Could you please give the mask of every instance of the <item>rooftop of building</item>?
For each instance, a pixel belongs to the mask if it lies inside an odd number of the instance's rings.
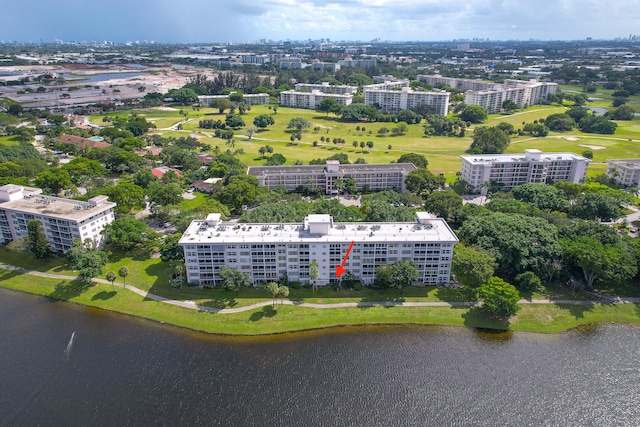
[[[527,149],[524,154],[493,154],[471,155],[465,155],[459,156],[464,160],[470,163],[488,163],[486,164],[499,163],[526,162],[543,162],[561,160],[579,160],[589,162],[589,159],[574,153],[567,152],[545,153],[536,149]]]
[[[626,168],[633,169],[640,169],[640,159],[611,159],[606,161],[608,163]]]
[[[0,187],[0,192],[7,192],[12,194],[12,200],[0,202],[0,208],[3,208],[38,215],[53,216],[76,221],[80,221],[106,209],[115,207],[116,203],[107,201],[107,196],[98,196],[93,198],[86,202],[51,196],[46,196],[41,194],[42,190],[37,188],[16,186],[16,185],[9,184]]]
[[[220,220],[220,214],[210,214],[206,220],[197,220],[192,222],[180,239],[180,245],[206,243],[210,244],[221,243],[313,243],[321,242],[332,243],[342,243],[354,241],[358,243],[377,242],[411,242],[416,241],[454,243],[459,241],[444,219],[431,217],[428,213],[418,213],[415,222],[380,223],[334,223],[331,215],[309,215],[303,223],[268,224],[264,223],[252,224],[225,223]],[[311,233],[315,224],[325,229],[327,233]]]
[[[300,165],[296,166],[250,166],[246,174],[254,176],[281,174],[307,174],[312,173],[321,174],[326,172],[327,165]],[[339,173],[375,172],[378,171],[399,171],[408,173],[417,168],[411,163],[391,163],[387,164],[339,164],[338,169]],[[326,164],[330,164],[329,160]]]
[[[76,145],[81,147],[100,148],[107,148],[112,146],[108,143],[101,140],[101,141],[84,138],[78,136],[65,134],[58,136],[55,140],[63,143],[67,143]]]

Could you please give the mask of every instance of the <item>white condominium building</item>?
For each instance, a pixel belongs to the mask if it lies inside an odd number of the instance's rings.
[[[256,177],[260,185],[273,189],[280,186],[284,187],[289,191],[294,191],[300,188],[307,188],[311,189],[322,188],[325,194],[337,194],[343,189],[346,180],[353,179],[358,190],[367,190],[371,191],[392,190],[400,192],[405,191],[405,180],[408,174],[417,167],[410,163],[376,164],[341,164],[336,160],[328,160],[325,165],[281,166],[252,166],[248,168],[247,174]]]
[[[461,179],[467,182],[471,187],[473,192],[479,192],[484,189],[483,185],[486,181],[492,188],[508,190],[521,184],[542,183],[551,183],[559,181],[565,181],[578,184],[584,180],[590,159],[571,153],[545,153],[536,149],[527,149],[524,155],[510,154],[466,155],[461,156],[462,160]]]
[[[0,243],[4,244],[27,235],[27,223],[31,220],[38,220],[42,222],[45,234],[51,250],[57,253],[64,253],[71,248],[73,239],[79,238],[83,241],[90,238],[98,246],[102,245],[103,239],[101,232],[107,224],[114,220],[114,211],[115,203],[107,201],[107,196],[97,196],[85,202],[50,196],[43,196],[41,189],[8,184],[0,187]]]
[[[421,105],[429,105],[433,107],[437,114],[445,116],[448,114],[448,107],[450,94],[445,91],[435,91],[431,92],[419,91],[415,91],[408,87],[403,87],[399,90],[376,88],[381,85],[372,85],[363,87],[366,105],[377,105],[383,113],[397,113],[402,110],[414,108]]]
[[[607,160],[608,166],[606,173],[606,175],[620,185],[630,187],[640,187],[640,159],[613,159],[611,160]]]
[[[364,285],[374,282],[376,266],[407,260],[413,261],[417,266],[419,274],[418,283],[449,285],[453,248],[458,239],[445,221],[423,212],[417,212],[415,222],[387,223],[335,223],[330,215],[308,215],[302,223],[276,224],[252,224],[222,223],[220,214],[209,214],[204,221],[193,221],[180,239],[179,245],[183,248],[188,282],[200,285],[220,285],[219,270],[223,265],[249,274],[253,284],[275,281],[286,273],[290,281],[310,283],[309,270],[311,260],[317,261],[319,276],[315,283],[320,286],[336,282],[336,266],[340,266],[352,242],[353,247],[343,268],[355,275]]]
[[[551,94],[555,94],[558,87],[556,83],[542,82],[535,80],[517,80],[509,79],[501,84],[490,82],[484,82],[480,80],[463,79],[444,77],[437,75],[432,76],[428,75],[418,75],[417,79],[422,82],[436,86],[440,84],[445,84],[453,88],[461,89],[466,91],[464,104],[483,106],[490,113],[495,113],[501,111],[502,107],[502,103],[506,100],[512,100],[521,108],[537,104]]]
[[[357,86],[339,85],[330,85],[329,82],[323,82],[319,84],[312,84],[298,83],[294,86],[296,91],[306,90],[311,91],[319,91],[323,93],[344,94],[355,94],[359,88]]]
[[[261,93],[257,94],[243,94],[243,103],[251,105],[269,104],[270,100],[269,95],[265,93]],[[230,94],[228,95],[206,95],[198,96],[199,105],[201,106],[208,107],[213,99],[225,99],[229,100]]]
[[[280,105],[285,107],[304,108],[313,109],[317,108],[324,99],[332,99],[339,104],[347,106],[352,103],[353,94],[346,94],[324,93],[317,90],[313,90],[310,92],[302,92],[294,90],[280,92]]]

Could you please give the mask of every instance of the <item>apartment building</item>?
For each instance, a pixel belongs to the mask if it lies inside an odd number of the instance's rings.
[[[302,108],[313,109],[317,108],[324,99],[332,99],[339,104],[346,106],[352,103],[353,94],[324,93],[318,90],[313,90],[309,92],[303,92],[295,90],[289,90],[280,93],[280,105],[285,107]]]
[[[41,189],[8,184],[0,187],[0,243],[4,244],[27,235],[27,223],[31,220],[38,220],[42,222],[47,240],[52,251],[58,253],[65,253],[71,248],[73,239],[79,238],[83,241],[90,239],[99,247],[103,242],[103,237],[101,233],[105,226],[114,220],[113,208],[117,205],[107,200],[107,196],[97,196],[85,202],[50,196],[44,196]]]
[[[337,61],[340,67],[351,67],[368,68],[377,66],[377,59],[346,59]]]
[[[248,273],[253,284],[276,281],[286,273],[290,281],[310,283],[309,272],[311,260],[317,261],[319,276],[315,283],[320,286],[338,282],[335,267],[340,265],[353,241],[353,246],[344,268],[355,275],[363,284],[374,282],[376,266],[407,260],[413,261],[417,266],[419,274],[418,283],[437,285],[447,285],[450,279],[453,248],[458,239],[445,221],[440,218],[434,218],[426,212],[417,212],[415,222],[381,223],[335,223],[330,215],[308,215],[302,223],[274,224],[251,224],[223,223],[219,213],[209,214],[205,220],[193,221],[180,239],[179,245],[183,248],[188,282],[200,285],[220,285],[219,268],[225,266]]]
[[[330,85],[329,82],[323,82],[319,84],[313,84],[297,83],[294,87],[296,91],[300,91],[304,90],[311,91],[318,91],[323,93],[344,94],[355,94],[359,88],[357,86],[339,85]]]
[[[640,159],[612,159],[607,161],[608,165],[606,175],[619,185],[630,187],[640,187]]]
[[[338,194],[341,190],[341,185],[348,179],[353,179],[358,190],[368,190],[373,191],[392,190],[401,192],[406,189],[404,181],[409,173],[417,167],[410,163],[376,164],[341,164],[336,160],[328,160],[325,165],[277,166],[252,166],[248,168],[247,174],[257,178],[260,185],[273,189],[281,186],[291,191],[306,187],[311,189],[322,188],[325,194]]]
[[[584,180],[590,159],[571,153],[545,153],[536,149],[527,149],[524,155],[510,154],[462,155],[461,179],[467,182],[471,187],[473,192],[487,191],[482,185],[486,182],[490,183],[491,188],[509,190],[518,185],[536,183],[549,183],[564,181],[578,184]]]
[[[440,84],[445,84],[453,88],[465,90],[465,104],[483,106],[490,114],[502,111],[502,103],[506,100],[512,100],[521,108],[537,104],[542,100],[547,98],[551,94],[555,94],[558,87],[556,83],[540,82],[536,80],[517,80],[509,79],[501,84],[490,82],[484,82],[480,80],[451,78],[438,75],[418,75],[417,79],[421,82],[436,86]]]
[[[379,106],[380,111],[384,113],[396,113],[401,110],[414,108],[420,105],[429,105],[433,107],[437,114],[446,116],[448,112],[449,99],[450,95],[447,91],[415,91],[408,87],[401,87],[400,90],[395,89],[384,89],[378,88],[383,85],[390,86],[386,83],[376,85],[368,85],[363,88],[366,105],[374,105]]]
[[[263,93],[259,93],[257,94],[243,94],[243,101],[245,104],[252,105],[269,104],[270,100],[269,94]],[[204,107],[208,107],[213,99],[225,99],[229,100],[230,94],[226,95],[206,95],[198,96],[198,101],[200,106]]]

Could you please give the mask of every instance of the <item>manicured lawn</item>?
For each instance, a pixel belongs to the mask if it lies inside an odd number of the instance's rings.
[[[245,312],[230,314],[214,314],[176,307],[154,301],[109,285],[88,285],[77,282],[39,278],[0,269],[0,286],[127,314],[212,333],[247,335],[297,331],[345,325],[390,324],[411,324],[446,325],[506,329],[535,332],[554,333],[582,324],[597,322],[640,322],[640,310],[635,304],[610,305],[564,306],[555,304],[535,305],[524,305],[517,315],[507,324],[487,318],[478,308],[422,307],[383,307],[328,309],[314,309],[284,305],[270,306]]]
[[[10,135],[8,136],[0,136],[0,146],[10,146],[19,144],[18,137],[14,135]]]

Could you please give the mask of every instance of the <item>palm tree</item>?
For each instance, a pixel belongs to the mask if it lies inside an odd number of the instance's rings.
[[[106,275],[106,280],[110,281],[112,285],[112,288],[114,285],[114,281],[115,281],[117,277],[115,273],[113,271],[109,271]]]
[[[126,288],[126,278],[129,274],[129,270],[125,265],[118,270],[118,275],[123,278],[123,288]]]

